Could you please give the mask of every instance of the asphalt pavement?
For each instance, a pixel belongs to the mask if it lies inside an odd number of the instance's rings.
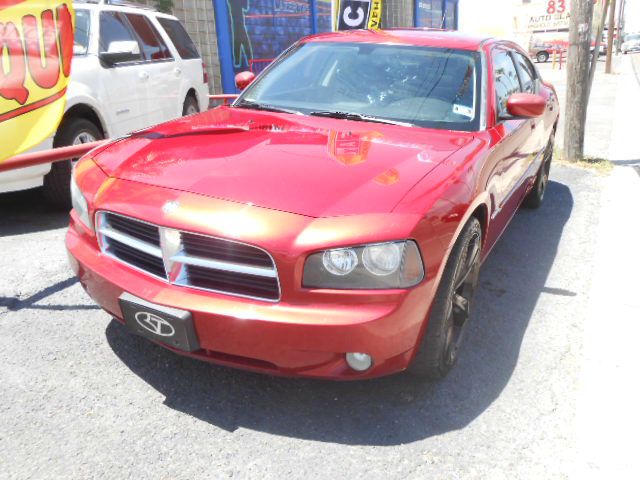
[[[211,365],[178,356],[131,334],[93,304],[70,273],[63,244],[67,215],[48,213],[37,193],[30,192],[0,196],[0,399],[0,463],[4,478],[284,478],[506,478],[567,478],[579,463],[577,415],[582,354],[603,188],[608,178],[591,171],[559,165],[553,167],[547,198],[541,210],[519,212],[484,265],[472,324],[458,364],[447,380],[423,384],[404,374],[355,384],[269,377]]]

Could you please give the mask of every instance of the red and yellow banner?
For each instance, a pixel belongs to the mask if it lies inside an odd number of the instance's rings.
[[[55,131],[64,111],[65,94],[70,74],[74,40],[73,27],[74,19],[71,0],[0,0],[0,161],[13,156],[38,144]]]

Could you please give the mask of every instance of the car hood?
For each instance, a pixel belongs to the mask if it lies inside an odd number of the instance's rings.
[[[441,162],[473,139],[472,133],[446,131],[257,111],[226,107],[221,107],[204,113],[157,126],[134,134],[130,137],[113,143],[94,157],[95,162],[111,177],[314,217],[390,212],[411,188]]]

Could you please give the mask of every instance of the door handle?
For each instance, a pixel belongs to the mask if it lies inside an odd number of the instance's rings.
[[[183,71],[179,68],[175,68],[174,71],[174,72],[176,76],[180,76],[182,72]]]
[[[139,74],[139,78],[143,81],[145,81],[149,79],[149,74],[145,71],[140,71]]]

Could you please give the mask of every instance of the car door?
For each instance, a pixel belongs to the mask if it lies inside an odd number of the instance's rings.
[[[143,92],[141,100],[142,115],[146,126],[157,124],[174,118],[181,113],[182,99],[179,99],[181,77],[183,73],[177,64],[167,45],[156,28],[151,22],[146,15],[134,13],[125,13],[141,45],[143,61],[140,65],[141,85]]]
[[[548,136],[548,127],[547,123],[549,116],[543,114],[542,116],[530,119],[531,133],[524,148],[530,157],[527,163],[525,170],[530,168],[539,162],[538,154],[545,148],[546,144],[545,140]],[[521,85],[521,89],[522,93],[538,94],[540,90],[539,80],[535,69],[529,59],[515,49],[512,54],[518,73]]]
[[[110,127],[111,136],[121,136],[144,126],[142,105],[143,93],[141,86],[142,81],[138,66],[142,60],[142,54],[139,48],[138,54],[125,61],[108,66],[102,61],[96,75],[102,104],[106,106],[104,114]],[[111,47],[119,42],[138,42],[127,20],[121,12],[113,10],[104,10],[99,13],[99,54],[103,52],[109,52]]]
[[[494,146],[488,160],[487,189],[491,196],[493,205],[488,240],[490,244],[499,236],[518,206],[523,194],[523,182],[529,160],[530,150],[529,140],[536,125],[529,119],[511,119],[507,109],[507,100],[511,95],[522,91],[519,76],[509,48],[500,45],[491,49],[491,58],[493,78],[493,93],[496,112],[496,123],[488,132]]]

